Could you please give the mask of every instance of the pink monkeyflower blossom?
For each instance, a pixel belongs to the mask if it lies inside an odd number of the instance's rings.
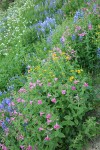
[[[12,116],[10,120],[12,121],[15,120],[14,116],[13,118]]]
[[[46,117],[48,119],[52,118],[51,117],[51,114],[47,114]]]
[[[89,31],[90,30],[92,30],[92,25],[90,23],[88,26]]]
[[[25,136],[21,135],[16,139],[21,140],[25,139],[24,138],[24,137]]]
[[[65,95],[66,94],[66,90],[62,90],[62,94]]]
[[[57,81],[58,79],[59,78],[54,78],[54,81]]]
[[[14,110],[14,114],[19,114],[15,111],[17,110]]]
[[[60,126],[56,123],[54,126],[55,131],[56,130],[60,128]]]
[[[30,82],[29,85],[30,89],[32,89],[36,87],[36,83],[34,83]]]
[[[41,83],[37,84],[41,87],[43,84]]]
[[[19,103],[20,101],[21,103],[21,98],[18,98],[16,101]]]
[[[47,136],[49,135],[47,135],[44,140],[49,141],[51,139]]]
[[[51,83],[49,81],[48,86],[51,86]]]
[[[47,123],[50,124],[52,121],[53,120],[47,119]]]
[[[23,150],[24,150],[24,146],[22,145],[20,145],[20,148]]]
[[[23,103],[26,101],[23,99],[20,101]]]
[[[84,87],[88,87],[88,83],[85,82],[84,85]]]
[[[57,130],[61,127],[56,123],[56,125],[54,125],[54,129]]]
[[[76,90],[76,87],[74,86],[71,87],[72,90]]]
[[[79,81],[80,80],[76,80],[75,79],[74,84],[77,84]]]
[[[26,89],[24,88],[19,88],[21,89],[17,92],[22,93],[26,93]]]
[[[53,98],[51,101],[54,103],[56,103],[56,98]]]
[[[30,101],[31,106],[33,102],[34,101]]]
[[[39,80],[36,81],[37,84],[42,82]]]
[[[41,105],[42,104],[42,100],[38,100],[38,104]]]
[[[45,113],[42,112],[40,112],[40,116],[41,116]]]
[[[76,30],[75,31],[81,30],[81,26],[76,26]]]
[[[32,150],[32,146],[29,145],[26,150]]]
[[[4,144],[0,144],[0,146],[2,149],[3,150],[8,150],[6,146]]]
[[[86,35],[86,33],[84,32],[80,34],[77,34],[82,37]]]
[[[39,131],[45,130],[41,127],[40,126]]]
[[[52,94],[48,93],[47,97],[48,99],[51,95]]]
[[[17,114],[20,116],[23,116],[23,114],[21,113]]]

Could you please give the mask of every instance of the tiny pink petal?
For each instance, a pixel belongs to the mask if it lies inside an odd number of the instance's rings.
[[[42,104],[42,100],[38,100],[38,104],[41,105]]]
[[[51,139],[47,136],[49,135],[47,135],[44,140],[49,141]]]
[[[56,125],[54,125],[54,129],[57,130],[61,127],[56,123]]]
[[[53,98],[51,101],[54,103],[56,103],[56,98]]]
[[[88,83],[85,82],[84,85],[84,87],[88,87]]]
[[[57,81],[58,79],[59,78],[54,78],[54,81]]]
[[[29,145],[26,150],[32,150],[32,146]]]
[[[31,106],[33,102],[34,101],[30,101]]]
[[[42,112],[40,112],[40,116],[41,116],[45,113]]]
[[[48,93],[47,98],[48,98],[52,95]]]
[[[66,94],[66,90],[62,90],[62,94],[65,95]]]
[[[71,87],[72,90],[76,90],[76,87],[74,86]]]
[[[52,121],[53,120],[47,119],[47,123],[50,124]]]
[[[47,114],[46,117],[48,119],[52,118],[51,117],[51,114]]]
[[[40,126],[39,131],[45,130],[41,127]]]
[[[74,84],[77,84],[79,81],[80,80],[76,80],[75,79]]]

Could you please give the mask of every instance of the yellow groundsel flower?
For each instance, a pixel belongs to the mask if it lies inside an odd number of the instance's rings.
[[[53,58],[57,56],[56,53],[53,53],[52,56]]]
[[[65,55],[67,53],[63,52],[62,51],[61,55]]]
[[[77,73],[80,74],[81,72],[81,70],[77,70]]]
[[[58,60],[57,54],[55,53],[52,54],[52,59],[54,60]]]
[[[75,80],[74,79],[74,76],[72,76],[68,79],[71,81]]]
[[[59,57],[54,57],[53,59],[54,61],[59,59],[57,58]]]
[[[68,55],[66,56],[66,60],[70,60],[71,57]]]
[[[28,69],[28,73],[29,73],[33,70],[32,69],[33,68]]]
[[[74,70],[70,70],[70,72],[74,72]]]
[[[39,70],[40,68],[40,66],[37,66],[33,69],[35,70]]]

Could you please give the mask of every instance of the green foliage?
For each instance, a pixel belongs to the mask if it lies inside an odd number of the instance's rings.
[[[71,149],[78,149],[82,148],[83,142],[83,137],[88,139],[92,136],[91,134],[96,135],[96,124],[95,120],[88,119],[86,115],[88,111],[93,109],[92,106],[93,101],[91,101],[92,95],[92,87],[88,84],[91,84],[91,81],[89,81],[82,69],[80,69],[76,62],[75,64],[73,60],[74,59],[68,60],[67,53],[57,52],[56,47],[53,52],[50,52],[49,60],[48,60],[43,64],[36,66],[28,77],[28,81],[25,87],[20,89],[18,94],[15,93],[15,97],[13,102],[15,103],[14,110],[17,106],[17,114],[11,114],[14,119],[9,127],[9,133],[7,137],[4,136],[4,142],[9,149],[14,149],[15,144],[17,149],[22,145],[26,148],[29,144],[33,147],[37,146],[36,147],[41,150],[44,149],[48,149],[52,150],[57,148],[58,149],[65,149],[67,145]],[[13,143],[8,143],[14,138]],[[21,135],[24,138],[20,139]],[[87,128],[84,127],[87,126]],[[94,129],[93,127],[94,124]]]

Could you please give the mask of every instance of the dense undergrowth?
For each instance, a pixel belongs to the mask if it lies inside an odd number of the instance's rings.
[[[100,14],[100,1],[72,0],[71,1],[63,0],[44,0],[46,1],[38,0],[16,0],[10,4],[6,1],[2,1],[2,8],[0,18],[0,91],[1,89],[0,96],[0,146],[2,150],[17,150],[21,149],[32,150],[59,150],[66,150],[64,149],[73,150],[81,150],[88,140],[95,136],[98,132],[99,127],[97,118],[89,115],[93,111],[95,102],[97,98],[95,95],[91,75],[96,74],[100,69],[99,65],[100,59]]]

